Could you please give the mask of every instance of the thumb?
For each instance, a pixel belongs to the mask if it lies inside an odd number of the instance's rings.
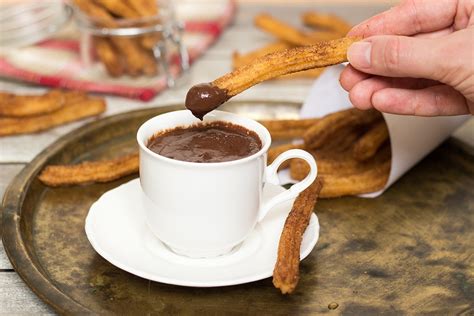
[[[424,78],[436,80],[436,69],[440,67],[439,63],[441,62],[436,49],[438,44],[433,39],[398,36],[377,36],[371,37],[351,45],[348,51],[348,59],[351,65],[362,72],[381,76],[394,77],[401,77]]]

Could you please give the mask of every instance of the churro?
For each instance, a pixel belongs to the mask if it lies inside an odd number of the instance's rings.
[[[19,134],[32,133],[45,130],[67,123],[88,117],[97,115],[105,111],[106,105],[104,99],[87,99],[67,104],[53,112],[36,116],[17,118],[0,118],[0,136]]]
[[[374,156],[378,150],[389,138],[389,133],[385,121],[382,119],[374,124],[354,145],[352,154],[355,159],[360,161],[364,161]]]
[[[94,37],[94,43],[98,58],[99,58],[104,65],[108,73],[113,77],[118,77],[124,74],[125,71],[124,66],[123,58],[119,54],[113,44],[109,39],[101,37]]]
[[[90,162],[83,162],[79,164],[71,165],[50,165],[45,168],[38,177],[40,181],[49,186],[55,187],[90,183],[97,182],[109,182],[134,173],[138,172],[139,164],[139,158],[138,154],[132,154],[113,159]]]
[[[157,16],[158,12],[158,8],[157,1],[153,0],[125,0],[126,4],[130,7],[137,12],[140,17],[153,17]],[[157,33],[152,33],[150,34],[145,34],[140,37],[140,42],[143,47],[151,51],[161,39],[161,34]],[[151,21],[144,25],[150,25],[158,21],[149,20]]]
[[[348,33],[351,27],[347,22],[335,15],[331,14],[324,14],[316,12],[307,12],[302,15],[302,20],[304,24],[311,27],[320,28],[332,31],[344,36]]]
[[[128,5],[128,0],[127,2],[123,1],[111,0],[95,0],[92,2],[94,2],[113,14],[113,15],[125,18],[136,18],[141,16],[139,14],[132,6]]]
[[[304,145],[302,144],[283,144],[285,145],[281,145],[273,147],[268,150],[267,157],[267,163],[270,164],[281,154],[286,151],[293,149],[304,149]],[[292,159],[290,159],[285,161],[279,166],[279,170],[285,169],[289,167]]]
[[[92,17],[98,19],[103,25],[109,27],[115,27],[114,17],[108,13],[105,9],[99,6],[90,0],[74,0],[73,2],[76,7],[85,14]]]
[[[237,53],[239,52],[234,52],[232,56],[233,67],[234,69],[251,63],[257,58],[277,51],[281,51],[287,49],[292,46],[282,41],[276,41],[278,42],[271,43],[260,48],[256,50],[243,54]]]
[[[210,83],[193,86],[188,92],[186,98],[186,107],[193,112],[196,117],[202,118],[204,115],[218,107],[230,98],[259,83],[279,76],[304,70],[332,65],[347,61],[347,48],[358,39],[354,38],[343,38],[341,39],[319,43],[314,45],[294,48],[269,54],[262,57],[258,58],[252,63],[239,68],[230,73],[219,78]]]
[[[273,35],[279,39],[293,45],[300,46],[312,45],[319,41],[324,40],[329,40],[341,37],[337,34],[332,34],[329,32],[320,32],[318,39],[314,34],[310,35],[286,23],[275,18],[268,14],[260,14],[255,17],[254,22],[256,26],[265,31]]]
[[[4,94],[4,96],[0,98],[0,116],[15,117],[21,117],[39,115],[55,111],[65,105],[64,94],[59,90],[52,90],[42,95],[24,95]]]
[[[270,53],[283,50],[291,47],[292,46],[285,43],[280,41],[280,42],[271,43],[259,49],[250,52],[245,54],[241,54],[235,51],[232,55],[232,65],[234,70],[247,64],[249,64],[259,57],[264,56]],[[307,70],[281,76],[275,79],[286,79],[309,78],[316,78],[323,72],[325,68],[316,68]]]
[[[273,283],[275,287],[280,289],[283,294],[289,294],[293,292],[298,284],[299,278],[300,248],[304,233],[310,221],[312,213],[318,198],[319,193],[324,186],[320,179],[316,179],[314,183],[300,194],[296,199],[290,212],[286,220],[280,239],[279,243],[277,261],[273,273]]]
[[[267,128],[271,135],[273,140],[280,140],[298,138],[302,138],[302,137],[308,128],[315,124],[319,119],[315,118],[316,119],[306,119],[284,120],[264,120],[258,121]]]
[[[333,198],[342,196],[355,195],[374,192],[383,189],[388,179],[391,164],[389,160],[377,165],[373,165],[371,168],[360,173],[344,176],[327,174],[321,175],[324,181],[327,185],[321,192],[321,198]]]
[[[321,193],[321,198],[330,198],[348,195],[354,195],[373,192],[381,189],[385,186],[390,172],[391,162],[391,157],[390,146],[387,144],[372,157],[364,162],[355,161],[349,153],[339,155],[339,159],[332,157],[324,157],[324,155],[318,155],[318,151],[311,151],[317,160],[319,176],[324,179],[325,186]],[[305,178],[309,171],[308,167],[303,161],[294,159],[290,164],[290,173],[291,177],[297,180],[301,180]]]
[[[154,49],[158,42],[162,40],[162,38],[161,34],[155,33],[157,34],[146,34],[141,36],[140,38],[140,42],[143,48],[148,49],[151,53],[153,49]]]
[[[284,80],[291,79],[314,79],[320,76],[326,68],[316,68],[312,69],[296,72],[278,77],[274,79],[280,80],[280,79]]]
[[[310,148],[316,149],[320,147],[330,140],[330,138],[342,128],[349,126],[354,126],[367,125],[381,118],[380,112],[373,110],[364,111],[353,108],[346,110],[332,113],[322,118],[310,128],[308,129],[303,138],[307,147]]]
[[[319,43],[315,45],[293,48],[277,52],[258,58],[252,63],[239,68],[232,72],[217,79],[212,82],[213,85],[225,91],[230,96],[234,96],[250,87],[263,81],[283,75],[309,69],[329,66],[347,61],[347,49],[357,39],[349,38],[343,38],[343,39]]]
[[[330,139],[332,140],[323,146],[323,147],[316,150],[310,149],[305,146],[304,149],[313,155],[317,161],[319,174],[326,173],[336,173],[340,175],[356,172],[359,162],[351,158],[351,153],[353,145],[358,139],[360,136],[360,128],[351,126],[340,130]],[[309,165],[303,160],[295,160],[297,159],[291,161],[290,170],[295,179],[301,180],[310,172]]]
[[[15,95],[15,94],[7,92],[0,91],[0,103],[3,103],[8,100],[16,96]]]
[[[126,0],[125,3],[130,7],[136,12],[137,12],[139,16],[144,17],[156,16],[158,14],[158,10],[157,1],[155,0]]]
[[[308,40],[312,42],[313,43],[321,42],[322,41],[327,41],[337,39],[342,37],[344,36],[336,32],[330,31],[314,31],[312,32],[308,32],[306,36],[307,36]]]

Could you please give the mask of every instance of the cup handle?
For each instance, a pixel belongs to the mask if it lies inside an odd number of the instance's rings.
[[[258,222],[260,222],[273,207],[278,204],[297,197],[299,193],[303,191],[313,183],[317,176],[317,165],[315,160],[311,154],[303,150],[297,149],[292,149],[281,154],[275,159],[273,163],[266,167],[264,174],[264,182],[276,185],[280,185],[277,173],[280,166],[283,162],[289,159],[297,158],[305,160],[310,165],[310,173],[301,181],[295,184],[289,189],[279,194],[263,204],[259,211]]]

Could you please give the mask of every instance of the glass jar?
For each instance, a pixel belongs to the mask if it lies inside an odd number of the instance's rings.
[[[100,69],[112,77],[128,76],[133,77],[150,77],[165,76],[168,85],[173,87],[178,71],[170,65],[175,64],[182,70],[186,70],[189,66],[189,58],[182,40],[183,25],[176,20],[171,0],[152,0],[147,3],[153,7],[132,8],[131,4],[139,6],[146,3],[146,1],[107,1],[73,0],[68,4],[72,7],[81,35],[80,46],[82,63],[88,68]],[[106,3],[102,7],[101,3]]]
[[[49,38],[67,23],[71,15],[71,9],[63,4],[62,0],[53,0],[35,1],[37,0],[7,1],[0,1],[0,47],[12,48],[28,46]]]

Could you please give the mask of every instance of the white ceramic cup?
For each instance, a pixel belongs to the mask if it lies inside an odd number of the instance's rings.
[[[136,133],[140,151],[140,180],[143,193],[143,203],[149,228],[158,238],[175,252],[182,255],[199,258],[217,256],[229,252],[246,238],[258,222],[277,204],[294,198],[314,181],[317,175],[317,166],[313,156],[302,150],[290,150],[281,154],[270,166],[266,166],[267,152],[271,143],[271,138],[267,129],[256,121],[237,115],[220,111],[213,111],[205,116],[204,122],[217,121],[230,122],[244,127],[257,133],[262,142],[262,149],[251,156],[232,161],[213,163],[198,163],[175,160],[157,154],[147,148],[147,141],[157,132],[179,126],[185,126],[200,122],[187,109],[159,115],[145,122]],[[278,167],[285,161],[292,158],[301,158],[309,164],[311,171],[305,179],[262,205],[261,200],[264,183],[279,184],[277,173]]]

